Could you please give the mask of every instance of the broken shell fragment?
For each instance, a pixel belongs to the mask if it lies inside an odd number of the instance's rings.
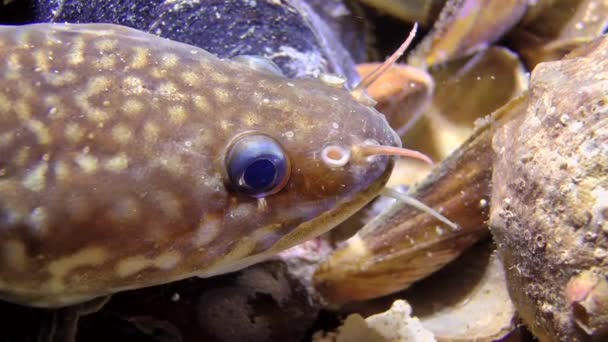
[[[414,282],[429,275],[454,259],[489,232],[486,225],[490,179],[493,154],[490,143],[493,132],[501,120],[521,111],[525,103],[525,99],[520,99],[499,111],[473,134],[472,138],[438,166],[424,182],[415,188],[410,194],[433,208],[439,208],[440,212],[459,226],[457,230],[451,229],[425,213],[399,202],[395,204],[386,212],[375,218],[334,252],[315,272],[314,285],[327,301],[337,304],[355,300],[362,300],[382,296],[406,288]]]
[[[389,341],[402,342],[434,342],[436,340],[431,332],[423,327],[418,318],[412,316],[412,308],[408,303],[402,300],[398,300],[393,303],[390,309],[385,312],[377,314],[364,318],[357,314],[352,314],[347,317],[342,326],[339,327],[337,332],[325,334],[317,333],[313,338],[313,342],[385,342]]]
[[[497,153],[493,168],[490,226],[507,271],[510,295],[527,327],[542,341],[605,341],[608,337],[608,331],[591,326],[606,317],[608,305],[590,305],[605,296],[600,294],[602,286],[581,285],[581,275],[592,269],[600,285],[608,276],[608,236],[606,232],[608,205],[608,37],[603,37],[584,47],[576,50],[561,61],[541,63],[533,71],[530,84],[530,98],[525,114],[512,119],[495,134],[492,146]]]

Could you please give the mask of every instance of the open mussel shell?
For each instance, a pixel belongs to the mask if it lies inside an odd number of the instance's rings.
[[[600,36],[608,26],[608,2],[601,0],[546,0],[530,7],[530,10],[519,25],[508,35],[508,42],[521,56],[526,62],[527,66],[531,69],[540,62],[560,59],[569,52],[578,47],[583,45]]]
[[[604,36],[568,55],[560,61],[539,64],[532,73],[530,85],[530,99],[525,114],[508,123],[496,133],[493,144],[497,157],[494,163],[492,180],[493,184],[490,227],[506,267],[510,294],[524,322],[541,341],[608,341],[608,294],[608,201],[608,37]]]
[[[473,131],[475,121],[499,108],[522,93],[527,87],[527,73],[516,55],[506,48],[492,47],[471,57],[463,57],[427,71],[410,66],[398,65],[387,72],[369,90],[369,95],[379,103],[375,107],[386,115],[391,125],[402,135],[404,146],[421,151],[436,161],[441,161],[467,140]],[[431,169],[430,165],[405,159],[399,159],[388,185],[392,187],[407,184],[413,184],[424,179]],[[359,70],[365,75],[375,64],[358,65]]]
[[[395,203],[388,211],[375,218],[334,252],[316,271],[314,277],[315,287],[327,301],[338,304],[349,301],[374,298],[398,291],[436,271],[457,257],[481,238],[489,234],[486,224],[488,216],[491,172],[494,154],[491,148],[491,139],[494,131],[506,117],[521,111],[525,103],[525,97],[502,108],[477,129],[469,140],[436,168],[427,178],[409,194],[436,209],[459,226],[457,230],[446,226],[429,215],[400,202]]]
[[[527,87],[527,73],[515,54],[505,48],[493,47],[485,51],[470,57],[455,60],[441,67],[431,69],[430,73],[436,84],[435,91],[431,104],[420,123],[404,136],[404,140],[409,148],[418,149],[428,154],[435,160],[441,160],[445,158],[464,142],[472,133],[475,120],[491,113],[522,93]]]
[[[451,60],[469,55],[484,49],[499,39],[515,25],[524,15],[528,6],[528,0],[448,0],[442,10],[438,19],[434,25],[432,32],[427,35],[409,58],[407,63],[419,67],[430,67]]]
[[[402,64],[396,64],[380,76],[367,90],[369,95],[377,102],[376,109],[385,115],[391,126],[398,134],[402,135],[406,132],[417,122],[421,115],[428,107],[431,101],[434,89],[434,82],[430,74],[424,70]],[[375,71],[382,63],[366,63],[357,65],[357,69],[363,78]]]
[[[429,25],[433,19],[434,20],[447,0],[359,0],[363,3],[376,8],[386,14],[400,19],[407,22],[418,22],[423,25]]]
[[[509,297],[504,267],[492,244],[485,240],[466,252],[463,256],[428,278],[405,291],[402,295],[415,308],[415,312],[424,327],[433,333],[436,339],[443,342],[488,341],[496,341],[516,330],[517,316],[515,308]]]
[[[469,138],[474,129],[475,121],[496,110],[521,94],[527,87],[527,74],[523,66],[515,54],[505,48],[491,47],[485,51],[472,56],[451,61],[440,67],[432,68],[429,73],[434,81],[435,87],[431,101],[416,124],[410,127],[403,136],[404,145],[410,148],[419,150],[428,155],[435,161],[443,160]],[[429,165],[400,158],[396,163],[395,169],[389,182],[389,186],[397,186],[403,184],[414,184],[422,180],[431,171]],[[385,98],[377,98],[380,107],[384,102]],[[390,117],[396,114],[386,114]]]

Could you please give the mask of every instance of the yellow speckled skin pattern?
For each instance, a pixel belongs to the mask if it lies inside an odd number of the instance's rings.
[[[320,160],[320,151],[329,144],[350,148],[370,138],[384,145],[401,146],[398,138],[380,113],[355,101],[346,89],[314,79],[291,80],[235,62],[216,58],[203,50],[121,26],[102,24],[37,24],[24,26],[0,26],[0,298],[32,306],[63,306],[123,290],[153,285],[193,276],[209,276],[241,268],[330,229],[372,199],[385,184],[392,167],[392,159],[382,156],[354,159],[342,168],[330,168]],[[281,143],[291,162],[291,177],[284,189],[266,198],[266,207],[258,207],[258,200],[233,191],[225,178],[225,150],[237,135],[251,131],[267,134]]]

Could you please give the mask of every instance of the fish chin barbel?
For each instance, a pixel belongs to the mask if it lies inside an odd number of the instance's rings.
[[[364,79],[357,86],[351,93],[355,99],[363,103],[375,103],[365,95],[365,90],[370,86],[401,57],[414,39],[418,25],[415,23],[407,38],[395,52],[381,65]],[[391,155],[411,158],[420,160],[432,165],[432,160],[427,156],[417,151],[389,146],[379,146],[373,141],[353,147],[356,152],[363,155]],[[437,211],[429,207],[423,203],[412,197],[389,188],[384,188],[381,195],[393,198],[427,213],[444,223],[453,229],[458,229],[458,226]]]

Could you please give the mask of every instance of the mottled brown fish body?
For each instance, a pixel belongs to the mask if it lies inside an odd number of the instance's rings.
[[[35,306],[62,306],[125,289],[144,287],[196,275],[209,276],[239,268],[331,228],[371,199],[386,181],[392,165],[387,157],[374,157],[373,162],[352,162],[341,168],[330,168],[319,159],[320,152],[328,143],[349,148],[370,138],[384,145],[399,145],[398,139],[381,114],[355,101],[345,89],[315,80],[291,80],[238,63],[219,59],[200,49],[116,25],[40,24],[16,27],[0,26],[0,298]],[[291,178],[283,190],[266,198],[266,210],[258,209],[257,200],[232,191],[225,178],[224,153],[235,136],[251,131],[267,134],[282,144],[291,161]]]

